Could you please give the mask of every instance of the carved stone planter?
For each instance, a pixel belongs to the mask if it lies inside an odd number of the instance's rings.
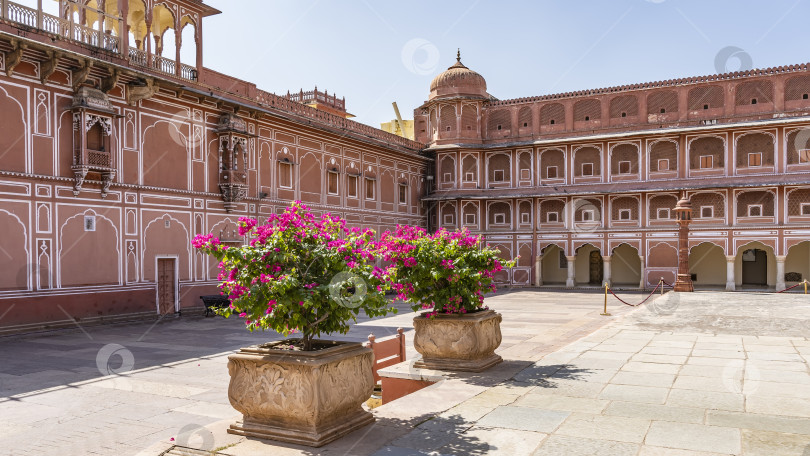
[[[502,338],[500,329],[501,315],[491,309],[470,314],[437,315],[431,320],[421,315],[414,318],[415,335],[414,340],[415,349],[422,355],[422,359],[414,363],[414,367],[441,370],[481,372],[501,362],[502,358],[494,352],[501,342]]]
[[[322,446],[374,421],[374,416],[360,406],[372,395],[374,383],[372,373],[373,351],[357,343],[317,341],[334,345],[325,349],[309,352],[295,352],[255,346],[244,348],[229,357],[228,369],[230,374],[229,399],[233,407],[243,414],[243,419],[231,425],[227,432],[234,434],[281,441],[316,447]]]

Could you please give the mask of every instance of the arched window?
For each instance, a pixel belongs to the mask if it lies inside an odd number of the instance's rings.
[[[774,165],[774,142],[772,136],[764,133],[751,133],[738,138],[736,145],[736,167],[743,168],[749,167],[753,168]]]
[[[192,19],[189,16],[185,16],[181,21],[181,38],[180,61],[184,64],[194,68],[197,68],[197,61],[198,45],[196,37],[196,25]]]
[[[690,169],[694,170],[717,169],[722,169],[725,165],[725,145],[723,139],[716,137],[702,137],[692,141],[689,146]]]
[[[548,103],[550,104],[543,105],[540,110],[540,118],[541,126],[558,125],[564,125],[565,121],[565,113],[564,106],[559,103]]]
[[[616,96],[610,102],[610,118],[619,118],[634,117],[638,115],[638,101],[636,96],[632,95]]]
[[[677,155],[678,147],[676,142],[663,140],[654,143],[650,146],[649,163],[650,172],[673,172],[677,171]]]
[[[601,115],[601,102],[597,99],[588,99],[577,101],[574,105],[574,121],[590,121],[600,119]]]

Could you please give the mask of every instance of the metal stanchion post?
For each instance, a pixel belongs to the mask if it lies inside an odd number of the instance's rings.
[[[662,276],[660,279],[659,285],[661,289],[661,296],[665,295],[664,294],[664,280]]]
[[[605,286],[604,305],[604,309],[603,313],[600,314],[603,316],[611,316],[611,315],[607,310],[607,306],[608,288],[608,284],[609,283],[605,282]]]
[[[808,283],[807,279],[805,279],[804,284],[804,290],[805,294],[808,294]]]

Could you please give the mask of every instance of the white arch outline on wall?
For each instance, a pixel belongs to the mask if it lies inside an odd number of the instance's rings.
[[[516,180],[518,183],[523,180],[520,174],[521,170],[522,170],[520,162],[522,156],[525,154],[529,155],[529,178],[530,186],[533,186],[535,182],[535,165],[534,161],[535,159],[535,154],[533,149],[520,149],[516,151],[516,166],[518,175]]]
[[[677,172],[680,168],[681,164],[680,161],[680,144],[678,140],[673,138],[659,138],[647,142],[646,152],[647,164],[645,172],[645,175],[648,175],[652,173],[651,169],[652,159],[651,155],[653,146],[659,143],[664,142],[669,142],[674,144],[676,152],[675,157],[675,168],[666,172]]]
[[[786,218],[790,218],[789,209],[790,196],[793,192],[801,190],[810,191],[810,187],[803,187],[795,187],[785,191],[785,196],[782,202],[784,213]],[[801,209],[799,213],[801,214]],[[796,217],[795,215],[791,217]],[[810,203],[810,201],[807,202]]]
[[[456,179],[463,183],[467,183],[470,182],[478,184],[480,181],[480,164],[479,153],[475,152],[462,152],[460,155],[460,162],[461,173],[465,174],[461,179]],[[467,158],[472,158],[475,164],[474,179],[473,181],[466,181],[466,174],[464,165],[464,160]]]
[[[724,174],[727,174],[728,164],[728,141],[727,134],[713,134],[710,133],[706,134],[698,134],[687,139],[686,148],[686,156],[687,160],[686,167],[687,177],[691,177],[692,170],[691,165],[692,160],[691,153],[692,153],[691,144],[696,140],[708,138],[719,138],[723,143],[723,151],[724,165],[723,170]],[[695,170],[700,170],[700,167]]]
[[[518,226],[522,225],[526,225],[521,220],[521,207],[522,203],[528,203],[529,207],[528,213],[530,217],[530,221],[529,221],[528,225],[532,226],[534,222],[535,218],[535,214],[533,214],[532,203],[533,199],[529,198],[529,199],[525,198],[515,199],[515,205],[517,218],[516,222]]]
[[[110,219],[103,215],[99,214],[91,208],[87,208],[84,212],[80,212],[66,219],[59,227],[58,249],[56,258],[57,260],[57,288],[62,288],[61,276],[62,254],[64,243],[63,229],[68,223],[71,220],[78,217],[83,217],[91,214],[96,217],[107,221],[114,228],[116,242],[115,243],[118,262],[118,285],[122,286],[122,277],[121,258],[120,245],[121,239],[116,224]]]
[[[636,141],[625,140],[614,143],[608,143],[608,165],[609,169],[607,174],[610,182],[614,178],[613,169],[614,151],[616,147],[623,145],[628,145],[635,146],[636,150],[637,171],[634,175],[640,180],[642,173],[642,147],[641,140]],[[617,174],[617,176],[622,176],[621,174]],[[628,174],[627,177],[634,174]]]
[[[651,203],[653,199],[661,197],[671,197],[675,199],[675,202],[670,209],[670,214],[672,214],[672,211],[676,206],[680,196],[674,193],[661,192],[663,193],[648,193],[646,201],[647,205],[647,219],[648,223],[653,220],[658,221],[657,214],[655,219],[652,218],[652,212],[653,208]]]
[[[538,252],[541,252],[544,257],[546,254],[545,250],[549,247],[554,246],[558,248],[563,254],[567,256],[566,250],[568,242],[566,241],[538,241]]]
[[[594,240],[585,240],[579,242],[583,242],[573,249],[575,256],[579,256],[579,249],[589,245],[595,248],[600,254],[600,256],[604,256],[603,251],[604,250],[602,245],[603,241],[601,240],[598,241]]]
[[[508,169],[510,173],[510,178],[507,184],[511,187],[514,180],[513,177],[513,160],[511,151],[496,151],[494,152],[487,152],[485,156],[485,184],[487,187],[491,184],[494,184],[495,182],[490,182],[489,178],[489,174],[490,162],[493,157],[497,155],[505,155],[508,159]],[[497,184],[504,184],[504,182],[500,182]]]
[[[568,161],[566,158],[566,149],[565,145],[560,147],[552,147],[538,150],[538,158],[537,162],[538,172],[538,177],[539,181],[547,180],[548,179],[543,177],[542,172],[543,155],[548,152],[560,152],[562,155],[562,159],[563,169],[562,178],[558,176],[555,180],[563,180],[567,179],[568,173]]]
[[[325,180],[324,171],[324,165],[321,160],[313,151],[305,150],[299,159],[299,164],[302,166],[297,166],[297,175],[296,183],[299,185],[294,185],[300,190],[301,185],[300,184],[306,176],[302,176],[301,173],[304,168],[303,164],[308,155],[312,155],[317,165],[316,174],[318,175],[320,182],[319,196],[322,202],[323,201],[325,190],[324,186]]]
[[[673,245],[673,242],[677,243],[677,238],[672,242],[662,241],[664,240],[652,241],[655,242],[651,244],[649,240],[646,247],[645,258],[651,258],[651,251],[660,245],[663,245],[673,250],[675,254],[676,260],[676,264],[670,267],[676,270],[678,266],[677,261],[678,253],[678,249],[676,245]],[[656,269],[667,268],[664,266],[651,266],[650,268]]]
[[[158,220],[162,220],[166,217],[176,222],[181,226],[186,234],[187,243],[186,246],[186,250],[188,253],[189,277],[193,277],[193,268],[190,245],[192,238],[190,235],[188,230],[182,222],[168,213],[164,213],[164,214],[149,221],[149,222],[144,228],[142,234],[143,239],[141,248],[140,275],[145,281],[146,277],[143,269],[145,261],[144,260],[147,247],[147,236],[150,226]],[[177,270],[179,273],[179,256],[178,258]],[[180,280],[179,275],[176,280]]]
[[[436,157],[439,165],[439,171],[441,174],[439,182],[442,187],[450,186],[452,188],[456,188],[458,180],[457,171],[458,165],[457,167],[456,154],[453,152],[442,154],[441,158]],[[451,160],[453,164],[449,167],[452,172],[451,181],[447,182],[444,180],[445,168],[445,161]]]
[[[704,244],[709,244],[718,247],[722,251],[724,255],[728,254],[726,245],[722,245],[715,240],[709,239],[693,239],[692,242],[695,242],[695,245],[689,246],[688,251],[688,256],[690,256],[693,250],[698,247]]]
[[[486,220],[485,229],[488,230],[490,229],[490,210],[492,205],[499,204],[506,204],[509,209],[509,216],[507,226],[508,224],[509,229],[514,229],[514,222],[513,224],[514,216],[514,209],[511,200],[507,201],[499,200],[493,201],[487,201],[486,210]]]
[[[573,209],[570,220],[571,223],[577,223],[576,216],[577,211],[587,204],[593,204],[593,201],[598,202],[600,219],[598,221],[603,228],[605,227],[606,210],[603,195],[594,195],[590,196],[584,195],[586,196],[574,196],[571,198],[570,205]],[[573,226],[568,224],[569,218],[568,219],[569,214],[565,213],[566,221],[566,226]],[[565,209],[567,213],[570,204],[566,204]],[[580,204],[577,202],[584,202]]]
[[[33,167],[31,154],[30,153],[30,142],[29,138],[30,134],[30,125],[26,118],[26,110],[18,100],[9,94],[7,90],[0,83],[0,91],[2,91],[5,97],[8,98],[16,103],[20,109],[20,117],[23,123],[25,134],[23,138],[24,158],[24,164],[25,172],[31,172]],[[26,93],[26,105],[28,105],[29,90],[25,87]]]
[[[782,144],[783,148],[782,152],[778,155],[783,158],[786,166],[795,166],[799,164],[797,163],[792,165],[788,163],[789,137],[792,133],[796,132],[800,132],[803,130],[808,130],[810,133],[810,126],[804,126],[806,127],[785,128]]]
[[[613,213],[612,209],[615,201],[625,198],[635,199],[637,206],[637,217],[636,221],[638,226],[641,227],[642,216],[641,199],[640,195],[636,194],[624,194],[622,195],[610,196],[608,202],[608,209],[609,219],[612,226],[613,218]],[[614,221],[618,221],[621,222],[622,220],[618,219]]]
[[[735,246],[735,256],[739,255],[741,251],[743,252],[749,248],[754,244],[759,244],[763,246],[769,250],[770,255],[777,256],[777,249],[774,247],[767,244],[761,240],[749,240],[738,246]],[[773,243],[778,246],[778,241],[777,243],[775,238]],[[758,248],[757,246],[752,248]]]
[[[785,252],[785,256],[789,255],[791,250],[794,248],[799,246],[805,243],[810,243],[810,240],[804,239],[806,240],[801,240],[801,241],[794,244],[789,247],[786,248]]]
[[[145,170],[143,161],[145,155],[144,151],[145,139],[149,130],[156,127],[160,123],[165,123],[173,127],[179,136],[183,138],[186,155],[187,181],[187,188],[192,188],[192,177],[193,151],[188,137],[182,133],[175,123],[175,121],[189,127],[190,134],[194,134],[190,123],[186,121],[178,121],[174,119],[167,120],[162,118],[157,118],[153,123],[145,128],[141,135],[142,140],[140,143],[139,166],[140,165],[139,173],[140,183],[143,184],[143,179]],[[141,125],[144,123],[141,120]]]
[[[740,196],[746,193],[761,192],[770,193],[772,198],[773,203],[774,219],[778,213],[778,207],[776,190],[773,188],[744,188],[737,191],[736,188],[733,192],[733,206],[732,208],[734,216],[733,220],[734,220],[735,225],[740,217],[740,216],[737,212],[737,208]],[[764,213],[764,207],[763,210]]]
[[[571,165],[572,172],[571,179],[577,179],[598,177],[603,180],[605,171],[602,161],[603,161],[603,157],[604,151],[601,144],[583,144],[573,148],[571,154]],[[576,176],[576,157],[578,152],[584,148],[593,148],[597,150],[598,154],[598,162],[597,162],[600,166],[600,174],[591,176]]]
[[[12,217],[22,226],[23,230],[23,234],[25,241],[23,244],[24,250],[26,253],[26,266],[30,267],[26,272],[26,291],[33,291],[30,274],[31,258],[31,252],[28,247],[29,240],[28,238],[27,229],[25,225],[17,215],[7,210],[0,208],[0,212],[5,213]]]
[[[562,213],[558,214],[558,223],[563,223],[561,224],[567,225],[567,201],[565,198],[555,197],[550,198],[543,198],[537,206],[538,213],[536,215],[538,223],[550,223],[542,218],[543,205],[548,202],[555,201],[561,202],[563,205]]]
[[[444,218],[446,214],[452,214],[454,222],[453,224],[457,227],[460,226],[457,219],[458,218],[456,201],[443,201],[440,205],[440,219],[436,225],[441,228],[445,226]],[[449,212],[444,212],[447,207],[453,208]]]
[[[751,130],[753,131],[734,132],[732,133],[733,141],[733,150],[731,151],[733,159],[732,165],[736,175],[737,165],[737,152],[739,140],[744,137],[756,134],[764,134],[770,136],[772,141],[773,147],[772,151],[774,160],[774,168],[779,167],[779,157],[777,145],[777,139],[776,135],[773,131],[763,130]]]
[[[480,227],[480,204],[476,201],[463,201],[461,207],[462,220],[460,221],[461,223],[457,226],[471,226]],[[471,225],[466,223],[466,216],[468,213],[466,210],[468,206],[472,206],[474,209],[472,213],[475,215],[475,223]]]
[[[609,245],[607,250],[609,251],[611,256],[612,256],[614,251],[623,245],[626,245],[636,251],[639,257],[641,257],[641,252],[640,247],[637,247],[632,244],[626,240],[623,240],[613,247]],[[640,239],[638,241],[640,244]]]
[[[700,194],[716,194],[720,195],[723,199],[724,215],[723,219],[727,222],[730,220],[729,207],[729,199],[727,194],[720,190],[702,189],[698,190],[695,190],[687,193],[688,197],[691,203],[693,197]],[[696,209],[697,208],[693,207],[693,214]],[[732,206],[732,212],[734,209]]]

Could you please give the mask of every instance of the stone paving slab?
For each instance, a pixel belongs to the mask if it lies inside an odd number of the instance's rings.
[[[27,455],[54,454],[157,455],[178,442],[232,456],[262,455],[448,455],[452,454],[693,456],[742,455],[810,455],[810,371],[806,357],[810,350],[810,306],[806,297],[739,293],[666,294],[660,308],[675,309],[670,315],[657,315],[649,305],[635,309],[611,307],[612,319],[599,316],[600,308],[591,308],[595,294],[522,291],[490,297],[487,303],[504,314],[503,330],[506,343],[499,351],[506,362],[481,375],[450,375],[435,385],[374,410],[377,422],[318,450],[229,435],[225,431],[237,414],[228,415],[226,361],[228,352],[251,341],[268,340],[268,334],[247,334],[231,321],[212,319],[185,319],[149,326],[93,327],[89,331],[93,341],[80,332],[31,336],[29,342],[0,340],[0,454]],[[97,350],[110,342],[124,346],[136,357],[134,369],[119,376],[101,377],[96,363]],[[347,340],[364,340],[370,331],[383,338],[400,326],[410,329],[412,315],[402,314],[385,319],[363,320],[352,328]],[[37,355],[27,360],[3,354],[35,347]],[[407,331],[408,355],[413,360],[412,333]]]

